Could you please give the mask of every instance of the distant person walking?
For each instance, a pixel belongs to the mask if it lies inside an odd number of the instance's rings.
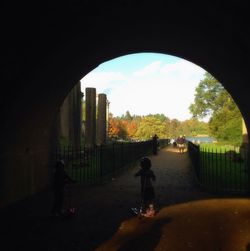
[[[156,155],[157,155],[158,145],[158,137],[156,133],[152,138],[153,150],[153,154]]]
[[[171,143],[173,147],[176,147],[177,146],[176,139],[172,138],[170,142],[170,145]]]
[[[141,169],[133,176],[137,177],[140,176],[141,178],[141,210],[145,209],[146,207],[146,210],[149,206],[152,207],[155,197],[155,193],[154,188],[151,181],[155,181],[156,179],[154,172],[151,169],[151,160],[147,157],[143,157],[140,162]]]
[[[185,145],[186,141],[184,136],[181,135],[177,138],[176,143],[177,141],[177,145],[179,149],[180,154],[181,153],[184,153],[185,147]]]

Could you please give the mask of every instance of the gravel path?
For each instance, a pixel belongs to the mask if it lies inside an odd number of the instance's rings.
[[[112,236],[117,230],[122,222],[129,219],[134,216],[129,208],[140,205],[140,178],[134,178],[134,173],[139,170],[139,166],[128,169],[122,174],[115,178],[110,182],[101,186],[90,187],[77,191],[74,199],[76,204],[80,208],[79,217],[75,222],[75,229],[70,231],[75,231],[75,237],[81,235],[82,239],[72,238],[77,242],[76,246],[80,246],[87,250],[92,250]],[[154,185],[157,199],[156,202],[158,209],[174,204],[213,196],[203,192],[195,188],[195,182],[193,173],[191,168],[191,164],[187,153],[179,154],[176,148],[169,147],[161,150],[157,156],[151,156],[152,165],[152,169],[155,173],[156,177],[156,181]],[[74,236],[71,232],[70,236]]]

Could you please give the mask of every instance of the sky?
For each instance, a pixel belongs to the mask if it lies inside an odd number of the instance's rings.
[[[81,79],[81,89],[84,94],[86,87],[95,87],[97,94],[101,93],[105,93],[110,104],[109,111],[115,116],[120,116],[128,111],[133,115],[144,115],[161,113],[171,119],[176,119],[183,121],[192,117],[189,111],[190,104],[194,101],[195,89],[198,85],[200,81],[204,76],[205,70],[198,66],[186,60],[176,57],[164,54],[154,53],[137,53],[116,58],[101,64],[96,68]]]

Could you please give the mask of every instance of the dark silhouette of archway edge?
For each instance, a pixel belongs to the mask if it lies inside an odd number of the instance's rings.
[[[99,4],[97,10],[92,6],[77,4],[68,9],[66,7],[61,10],[46,10],[41,13],[33,13],[32,18],[26,20],[12,14],[12,23],[6,23],[6,35],[4,32],[3,61],[2,87],[6,90],[1,93],[1,111],[2,117],[1,134],[0,207],[14,201],[42,190],[48,186],[50,174],[50,154],[52,150],[53,127],[55,120],[55,116],[64,98],[76,82],[102,62],[124,55],[139,52],[152,52],[169,54],[186,59],[202,67],[218,79],[232,96],[241,110],[248,129],[250,121],[250,104],[247,91],[250,50],[248,40],[248,29],[242,6],[230,3],[226,6],[219,4],[213,5],[208,1],[203,2],[198,11],[197,4],[187,3],[173,3],[164,8],[156,2],[152,5],[143,3],[139,1],[130,6],[126,5],[121,7],[111,2],[103,4]],[[90,7],[92,16],[82,13],[90,13],[85,9]],[[24,16],[27,12],[19,10]],[[236,19],[237,13],[242,15]]]

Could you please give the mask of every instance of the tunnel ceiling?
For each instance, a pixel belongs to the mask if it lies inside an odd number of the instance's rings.
[[[89,1],[84,1],[72,1],[71,3],[56,5],[52,3],[46,6],[37,4],[33,6],[7,6],[2,9],[6,17],[3,23],[2,35],[3,39],[1,62],[2,66],[2,87],[6,92],[1,92],[2,116],[7,120],[5,127],[13,123],[13,115],[16,111],[16,103],[23,112],[22,115],[15,115],[15,120],[23,121],[38,113],[42,116],[54,113],[73,85],[87,73],[104,61],[126,54],[140,52],[156,52],[169,54],[186,59],[200,66],[215,76],[226,88],[231,94],[245,116],[250,109],[246,95],[248,81],[250,34],[248,24],[249,15],[246,6],[237,1],[227,1],[225,4],[221,2],[203,1],[196,2],[188,1],[138,1]]]

